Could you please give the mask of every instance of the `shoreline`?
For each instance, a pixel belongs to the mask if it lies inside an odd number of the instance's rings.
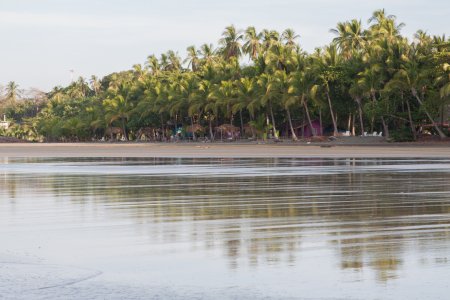
[[[295,144],[245,144],[223,143],[38,143],[12,143],[0,144],[0,158],[35,158],[54,157],[61,158],[65,157],[72,158],[78,157],[85,158],[108,158],[119,157],[142,158],[291,158],[307,158],[311,157],[322,158],[418,158],[450,158],[450,148],[447,143],[425,144],[372,144],[360,145],[318,144],[303,145]]]

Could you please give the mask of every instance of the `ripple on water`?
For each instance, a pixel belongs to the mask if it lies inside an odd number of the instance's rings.
[[[48,264],[0,263],[0,295],[11,297],[26,292],[30,299],[49,298],[76,299],[209,298],[287,298],[291,297],[334,298],[442,298],[448,288],[446,281],[450,264],[450,161],[442,159],[123,159],[14,159],[0,165],[0,234],[7,250],[28,251]]]

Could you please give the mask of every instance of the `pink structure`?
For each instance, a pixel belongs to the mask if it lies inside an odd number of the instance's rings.
[[[312,129],[309,125],[309,123],[304,124],[296,128],[296,134],[300,137],[302,136],[307,138],[313,136],[313,133],[314,131],[315,135],[319,136],[323,135],[323,131],[320,125],[320,124],[319,120],[315,120],[313,121],[312,122]]]

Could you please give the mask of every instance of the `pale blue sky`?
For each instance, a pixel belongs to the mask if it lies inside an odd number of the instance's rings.
[[[135,63],[143,63],[148,55],[173,49],[183,56],[188,45],[199,46],[204,43],[216,43],[225,27],[232,23],[241,29],[253,24],[257,29],[270,28],[281,30],[292,27],[301,37],[300,42],[303,48],[310,51],[329,42],[334,37],[329,31],[337,22],[357,18],[365,23],[374,10],[382,8],[397,16],[399,21],[406,23],[403,33],[410,37],[419,28],[434,34],[450,34],[450,2],[446,0],[379,0],[375,1],[341,0],[316,0],[312,1],[292,0],[229,0],[223,1],[201,0],[34,0],[0,0],[0,86],[14,79],[22,88],[36,87],[47,91],[54,86],[68,84],[70,80],[70,69],[75,69],[75,76],[105,75],[112,72],[128,69]]]

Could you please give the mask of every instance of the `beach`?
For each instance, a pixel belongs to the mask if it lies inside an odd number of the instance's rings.
[[[342,147],[324,148],[309,146],[215,144],[201,148],[194,144],[107,144],[71,145],[37,144],[10,148],[17,155],[78,155],[71,158],[0,158],[0,230],[2,241],[0,252],[0,294],[3,299],[300,299],[305,295],[311,299],[442,299],[448,292],[450,205],[448,177],[450,173],[450,160],[445,158],[328,158],[334,155],[438,155],[444,148],[378,147]],[[79,156],[106,155],[128,155],[229,156],[230,158],[84,158]],[[307,158],[231,158],[231,156],[303,155]]]
[[[22,144],[0,144],[0,157],[6,158],[29,157],[90,157],[94,158],[103,157],[134,157],[139,158],[149,157],[210,158],[222,157],[227,158],[239,157],[248,158],[274,158],[279,157],[306,158],[310,157],[335,158],[353,157],[358,158],[385,158],[440,157],[445,158],[450,157],[450,147],[446,144],[414,145],[404,144],[356,145],[328,145],[262,144],[192,143],[147,143],[143,144],[131,143],[116,144],[84,143],[53,143],[39,144],[26,143]]]

